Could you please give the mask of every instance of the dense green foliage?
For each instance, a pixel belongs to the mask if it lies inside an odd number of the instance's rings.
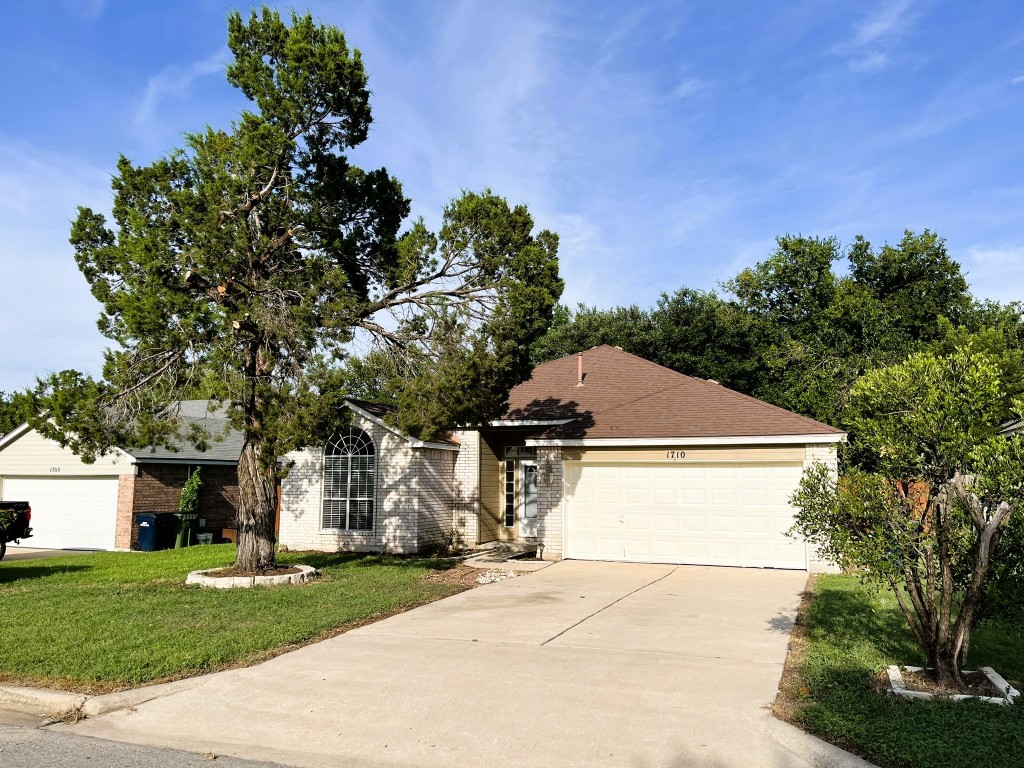
[[[302,553],[301,562],[321,569],[324,578],[305,586],[218,590],[183,585],[185,572],[228,565],[234,555],[232,545],[215,545],[147,553],[105,553],[0,563],[0,637],[0,681],[84,690],[121,688],[170,677],[181,677],[210,671],[232,664],[258,661],[277,648],[308,642],[347,624],[446,596],[458,588],[422,580],[434,562],[363,556]],[[295,555],[281,554],[282,563],[293,562]]]
[[[210,127],[185,136],[185,147],[142,167],[122,156],[113,179],[113,220],[82,207],[70,233],[77,263],[102,307],[98,328],[113,342],[98,382],[73,370],[52,374],[34,391],[33,426],[90,460],[112,446],[167,443],[180,427],[170,403],[204,392],[221,398],[245,440],[240,462],[239,565],[255,569],[273,563],[272,515],[276,459],[293,448],[326,438],[343,420],[341,366],[356,341],[412,367],[396,396],[398,425],[426,439],[453,425],[492,418],[502,411],[510,388],[529,376],[529,346],[546,330],[563,286],[558,274],[556,234],[538,232],[525,205],[512,206],[489,190],[464,193],[446,207],[437,234],[418,221],[405,224],[411,206],[386,168],[364,171],[351,163],[346,153],[367,139],[371,119],[367,79],[359,52],[349,49],[342,31],[293,14],[289,25],[267,8],[246,18],[230,13],[228,81],[252,102],[228,131]]]
[[[864,371],[898,362],[917,351],[947,352],[969,342],[1001,358],[1007,417],[1011,398],[1024,391],[1022,368],[1024,325],[1021,306],[973,301],[959,265],[949,257],[943,240],[927,230],[919,234],[906,232],[898,244],[875,249],[861,237],[844,250],[834,238],[779,237],[774,253],[723,284],[723,295],[684,288],[662,296],[654,308],[559,308],[550,331],[533,346],[534,362],[541,362],[602,344],[611,344],[689,375],[713,379],[727,386],[828,423],[846,427],[843,411],[851,386]]]
[[[957,768],[973,764],[1005,768],[1020,766],[1024,747],[1024,706],[1006,707],[974,702],[912,701],[879,695],[873,685],[876,673],[887,665],[924,662],[891,592],[868,591],[855,576],[823,576],[818,579],[806,619],[807,646],[800,673],[809,692],[797,717],[803,727],[829,741],[862,755],[883,768]],[[985,623],[977,629],[969,658],[971,669],[987,664],[1018,684],[1024,677],[1024,631],[1020,624]]]
[[[197,466],[192,471],[184,484],[180,493],[178,511],[183,514],[188,515],[192,515],[196,514],[198,508],[199,492],[202,486],[201,467]]]
[[[888,587],[896,596],[914,636],[940,677],[957,678],[969,648],[993,563],[1004,565],[1019,562],[1024,516],[1024,436],[999,434],[1005,405],[998,360],[968,346],[943,357],[921,352],[898,364],[866,372],[852,387],[847,415],[855,436],[860,467],[851,467],[837,485],[831,470],[820,464],[807,470],[792,501],[797,510],[794,528],[833,561],[858,569],[865,579]]]
[[[10,394],[0,391],[0,436],[3,436],[23,423],[25,419],[24,406],[25,395],[21,393]]]

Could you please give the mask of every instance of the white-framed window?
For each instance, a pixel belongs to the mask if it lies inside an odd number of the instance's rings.
[[[515,486],[516,462],[509,460],[505,460],[504,483],[504,508],[503,523],[505,527],[513,527],[515,524]]]
[[[345,530],[373,530],[376,482],[376,458],[374,445],[369,435],[356,427],[351,426],[333,436],[324,449],[322,528]]]

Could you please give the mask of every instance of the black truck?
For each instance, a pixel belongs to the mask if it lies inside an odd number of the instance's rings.
[[[29,502],[0,501],[0,561],[6,553],[7,543],[12,542],[18,543],[20,539],[29,538],[31,534],[31,507]]]

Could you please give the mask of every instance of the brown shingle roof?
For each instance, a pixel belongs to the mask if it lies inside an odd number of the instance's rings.
[[[574,419],[570,423],[550,428],[537,437],[543,438],[683,438],[844,434],[840,430],[705,380],[684,375],[611,346],[602,345],[583,352],[584,382],[578,387],[578,356],[572,355],[537,366],[530,380],[511,390],[506,419],[523,420]]]

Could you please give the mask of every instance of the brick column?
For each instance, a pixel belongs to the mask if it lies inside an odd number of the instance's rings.
[[[458,531],[462,544],[473,545],[477,543],[479,538],[479,506],[480,484],[479,480],[480,466],[480,433],[475,431],[462,431],[455,434],[460,443],[460,449],[454,463],[454,470],[452,500],[452,525]]]
[[[539,447],[537,460],[539,474],[538,513],[538,541],[542,548],[542,557],[547,560],[560,560],[563,555],[563,515],[562,511],[563,491],[563,467],[561,447]]]
[[[123,474],[119,476],[115,531],[115,539],[114,546],[116,550],[123,551],[129,550],[132,544],[135,478],[134,474]]]

